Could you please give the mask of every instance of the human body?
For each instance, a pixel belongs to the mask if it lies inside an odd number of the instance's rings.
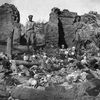
[[[33,16],[31,15],[28,16],[29,20],[26,24],[26,34],[25,34],[27,42],[28,50],[29,48],[29,47],[30,41],[31,43],[34,48],[35,38],[35,34],[34,29],[35,23],[36,22],[32,21]]]

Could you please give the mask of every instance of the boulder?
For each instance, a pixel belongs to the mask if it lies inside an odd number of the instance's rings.
[[[11,96],[15,99],[30,100],[73,100],[75,98],[77,90],[76,92],[76,88],[71,89],[67,91],[64,89],[65,88],[61,86],[57,87],[49,87],[45,89],[47,90],[43,90],[35,89],[31,87],[24,86],[21,86],[17,87],[13,90],[12,91]]]

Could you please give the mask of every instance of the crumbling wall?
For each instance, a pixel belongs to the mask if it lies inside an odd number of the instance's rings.
[[[45,36],[46,34],[45,38],[47,47],[50,47],[50,45],[55,45],[53,46],[58,47],[58,36],[59,38],[58,31],[58,17],[57,12],[56,14],[53,8],[52,10],[49,16],[50,16],[49,21],[46,25],[45,28]]]
[[[100,47],[100,43],[99,40],[100,42],[99,36],[100,38],[100,14],[99,14],[96,12],[91,11],[88,13],[80,16],[80,21],[78,22],[76,21],[75,23],[76,17],[78,17],[77,13],[73,12],[68,11],[70,10],[64,9],[63,11],[59,11],[61,10],[55,7],[51,10],[49,22],[46,25],[46,44],[50,46],[50,45],[54,45],[56,47],[61,47],[61,44],[63,44],[68,47],[73,47],[71,46],[75,45],[75,41],[74,41],[76,37],[77,32],[78,33],[80,34],[80,39],[81,37],[80,41],[85,36],[86,37],[85,40],[89,38],[93,42],[99,47]]]
[[[60,9],[54,7],[51,11],[50,16],[49,22],[48,22],[46,30],[46,42],[47,44],[51,44],[58,47],[59,46],[60,48],[60,45],[64,43],[65,44],[68,46],[69,47],[73,45],[73,40],[74,34],[75,33],[74,30],[73,22],[76,15],[77,17],[77,13],[71,12],[65,9],[66,10],[60,11]],[[61,30],[62,30],[62,34],[61,32],[59,33],[60,28]],[[59,38],[63,37],[62,38],[64,37],[63,41],[64,40],[63,42],[62,39]],[[59,25],[62,26],[60,27],[59,26]],[[61,35],[63,34],[64,36]],[[60,24],[58,23],[60,22]],[[65,43],[64,42],[65,40]],[[60,42],[62,43],[59,43]]]
[[[19,42],[18,39],[20,36],[20,30],[21,32],[20,27],[20,23],[19,25],[20,20],[20,16],[19,12],[15,6],[14,5],[5,3],[5,5],[4,3],[1,7],[0,5],[0,39],[1,43],[4,42],[6,42],[7,38],[7,35],[8,37],[10,33],[13,32],[14,32],[14,45],[16,40],[16,43]]]
[[[73,27],[73,22],[75,18],[76,15],[77,17],[77,13],[71,12],[69,10],[65,9],[62,11],[61,10],[61,15],[60,13],[59,17],[62,23],[64,34],[66,36],[64,36],[66,43],[68,46],[69,47],[73,46],[74,45],[73,40],[75,32],[74,25]]]
[[[81,20],[80,23],[82,24],[79,24],[83,26],[81,28],[77,30],[76,34],[79,34],[80,38],[80,40],[84,42],[85,44],[86,41],[90,41],[90,43],[94,43],[96,46],[100,48],[100,44],[99,40],[100,42],[99,36],[100,38],[100,18],[99,20],[100,16],[98,13],[92,11],[88,13],[81,16]]]

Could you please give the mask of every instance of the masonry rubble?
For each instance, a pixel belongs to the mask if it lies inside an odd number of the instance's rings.
[[[40,63],[37,65],[32,65],[16,64],[15,61],[17,60],[9,60],[5,54],[3,53],[0,54],[1,64],[2,66],[2,61],[6,62],[5,63],[2,68],[3,68],[2,75],[3,75],[2,80],[5,80],[8,87],[6,88],[10,91],[7,92],[12,94],[10,95],[14,98],[18,99],[22,99],[24,95],[20,98],[17,97],[20,97],[22,93],[19,93],[20,89],[22,88],[28,90],[26,91],[30,91],[33,89],[34,91],[38,90],[47,91],[47,88],[52,87],[59,87],[57,86],[64,88],[66,92],[71,90],[74,91],[73,88],[76,87],[77,87],[78,92],[77,95],[80,95],[80,88],[84,89],[83,93],[81,93],[82,96],[85,92],[87,95],[88,96],[95,96],[95,97],[99,95],[99,86],[98,82],[100,81],[100,68],[99,66],[100,60],[96,59],[97,55],[93,56],[92,56],[88,58],[88,55],[85,56],[85,58],[84,58],[84,54],[80,56],[82,58],[78,59],[76,58],[78,57],[74,57],[72,51],[73,53],[73,48],[75,50],[75,47],[72,47],[72,48],[64,49],[59,50],[59,56],[58,58],[54,56],[55,57],[50,57],[46,55],[47,54],[43,52],[42,54],[27,55],[28,57],[29,58],[33,57],[34,59],[28,59],[27,62],[33,62],[34,64],[34,60],[35,60]],[[64,60],[63,57],[59,57],[63,55],[62,54],[66,56]],[[12,86],[13,88],[13,84],[15,88],[14,90],[10,88]],[[94,60],[94,65],[91,65],[91,64]],[[86,88],[83,84],[88,85]],[[95,95],[91,93],[92,90],[94,94],[95,93]],[[19,60],[24,60],[23,58]],[[98,91],[98,93],[96,93],[94,92]],[[67,50],[67,54],[65,53]],[[90,88],[88,91],[88,87]],[[22,90],[22,92],[26,92],[24,91]],[[74,50],[74,53],[76,52]],[[58,89],[57,93],[59,91]],[[69,59],[70,57],[70,61]],[[96,81],[97,79],[97,83]],[[9,86],[9,90],[8,88]],[[61,52],[62,51],[64,52]]]

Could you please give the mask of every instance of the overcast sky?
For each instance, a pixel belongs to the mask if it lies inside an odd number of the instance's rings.
[[[53,7],[57,7],[61,9],[61,10],[66,9],[70,10],[71,11],[76,12],[80,15],[86,13],[87,13],[91,10],[95,11],[99,11],[97,12],[100,13],[100,0],[0,0],[0,5],[4,3],[11,3],[15,4],[15,5],[18,9],[20,11],[21,19],[21,23],[25,24],[27,19],[27,17],[30,13],[31,14],[35,17],[33,17],[34,19],[34,21],[40,21],[45,20],[43,21],[48,21],[49,17],[49,14],[50,12]]]

